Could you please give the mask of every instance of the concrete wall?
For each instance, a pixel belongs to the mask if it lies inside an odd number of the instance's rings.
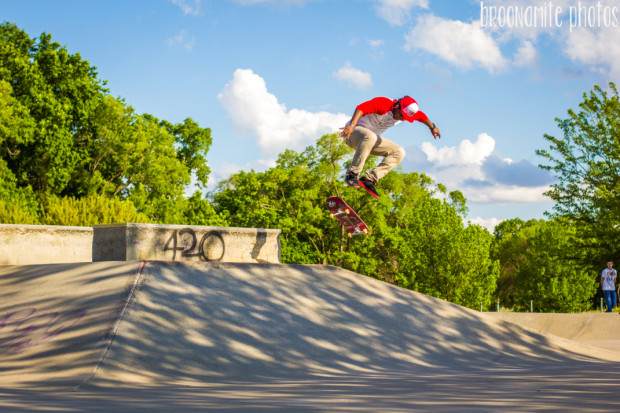
[[[83,262],[92,262],[92,248],[93,228],[87,227],[46,226],[30,225],[20,225],[0,224],[0,265],[16,265],[62,263]]]
[[[93,248],[93,261],[121,261],[144,260],[179,261],[187,262],[196,261],[204,261],[250,263],[280,263],[280,244],[279,237],[282,230],[222,227],[143,224],[127,224],[94,225]]]
[[[611,314],[607,313],[594,312],[590,313],[523,313],[501,312],[488,312],[489,316],[511,322],[526,327],[573,340],[585,341],[586,340],[614,340],[620,344],[620,317],[616,317],[616,313]]]
[[[253,263],[280,263],[280,230],[221,227],[142,224],[124,223],[120,224],[99,225],[94,227],[79,227],[16,225],[0,224],[0,265],[15,265],[112,261],[153,260],[172,261],[203,261]]]

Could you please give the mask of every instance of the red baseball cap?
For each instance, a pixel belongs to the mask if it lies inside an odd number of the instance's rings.
[[[400,101],[402,114],[405,120],[412,122],[418,118],[414,115],[419,111],[419,107],[416,101],[412,98],[408,96],[404,96]]]

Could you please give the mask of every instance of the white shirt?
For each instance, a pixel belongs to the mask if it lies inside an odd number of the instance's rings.
[[[384,133],[387,129],[396,125],[402,122],[402,121],[394,119],[391,110],[385,114],[381,115],[374,113],[368,114],[364,116],[359,120],[358,125],[366,128],[370,130],[379,136]]]
[[[607,268],[602,271],[601,277],[603,282],[602,285],[602,289],[605,290],[615,290],[615,282],[617,274],[615,269],[607,269]]]

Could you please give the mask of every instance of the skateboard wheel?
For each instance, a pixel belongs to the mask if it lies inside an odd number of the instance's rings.
[[[350,210],[348,209],[346,209],[344,210],[345,214],[349,215],[350,214]]]
[[[330,218],[333,219],[335,218],[333,213],[330,213]]]
[[[348,233],[348,237],[351,238],[352,238],[352,233]]]
[[[368,232],[368,229],[364,229],[363,232],[365,234],[369,233]]]

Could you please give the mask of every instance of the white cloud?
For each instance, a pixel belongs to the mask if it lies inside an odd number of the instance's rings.
[[[439,166],[445,166],[462,165],[469,166],[471,165],[480,166],[484,160],[493,152],[495,145],[495,140],[486,133],[478,134],[478,138],[474,143],[467,139],[461,141],[458,147],[444,147],[440,149],[436,148],[432,143],[424,142],[422,146],[422,151],[426,154],[429,161]]]
[[[620,32],[618,27],[606,27],[582,28],[574,28],[568,35],[564,51],[572,60],[588,66],[595,71],[613,78],[620,76]]]
[[[475,225],[479,225],[486,228],[489,232],[493,233],[494,230],[496,226],[500,224],[503,220],[494,217],[488,218],[477,217],[470,220],[469,221],[470,223]]]
[[[383,49],[384,41],[382,40],[367,40],[368,45],[371,47],[371,51],[370,56],[373,60],[377,61],[383,59],[384,54]]]
[[[337,71],[333,73],[333,76],[338,79],[352,84],[361,89],[365,89],[373,85],[371,74],[352,67],[351,62],[346,62],[344,66]]]
[[[620,77],[620,11],[615,0],[556,0],[552,3],[535,0],[486,0],[480,4],[479,20],[468,22],[438,17],[430,13],[418,17],[413,28],[405,35],[405,50],[426,52],[436,56],[456,67],[467,70],[481,68],[493,73],[504,71],[510,66],[520,68],[530,68],[537,61],[540,54],[538,45],[547,43],[538,40],[543,36],[555,43],[562,52],[574,62],[585,66],[607,78]],[[382,18],[395,25],[400,24],[409,19],[411,10],[415,6],[429,8],[427,2],[411,0],[378,0]],[[512,59],[507,59],[504,52],[517,46]],[[515,17],[518,9],[520,18]]]
[[[375,7],[379,16],[393,26],[399,26],[407,22],[411,16],[411,11],[414,7],[418,7],[426,9],[428,8],[428,0],[377,0],[377,3]]]
[[[237,69],[234,73],[233,78],[218,95],[218,99],[227,112],[232,121],[234,132],[240,135],[246,135],[256,139],[263,155],[273,157],[286,149],[301,150],[313,143],[324,134],[338,132],[339,128],[344,126],[350,117],[344,114],[335,114],[323,111],[317,112],[311,112],[301,109],[287,109],[285,105],[278,102],[277,97],[268,92],[264,79],[248,69]]]
[[[208,190],[214,190],[217,184],[222,181],[227,179],[232,175],[241,171],[248,171],[263,172],[276,166],[276,158],[272,159],[261,159],[244,164],[246,165],[240,166],[235,164],[227,163],[222,165],[209,176]]]
[[[524,40],[521,44],[516,53],[514,60],[514,65],[520,67],[527,67],[534,63],[538,56],[537,50],[534,46],[531,41]]]
[[[484,14],[481,7],[481,20],[476,24],[485,23],[483,31],[503,45],[515,39],[522,42],[514,58],[514,66],[526,67],[537,58],[538,52],[535,45],[541,36],[547,36],[560,47],[563,53],[575,62],[583,65],[608,78],[617,78],[620,74],[620,11],[616,0],[556,0],[552,2],[542,2],[538,0],[485,0],[483,4],[486,8]],[[518,24],[505,18],[501,28],[497,18],[498,10],[516,10],[529,11],[529,16],[538,16],[538,24]],[[490,8],[494,8],[495,18],[493,28],[490,24]]]
[[[182,10],[185,15],[191,15],[195,16],[199,14],[200,10],[200,6],[201,0],[171,0],[173,4],[177,6]]]
[[[462,191],[468,201],[478,203],[536,203],[549,201],[549,199],[542,194],[550,188],[548,186],[534,187],[527,187],[512,185],[494,184],[493,186],[487,187],[473,187],[463,186]]]
[[[195,38],[191,36],[183,29],[179,34],[167,39],[167,43],[169,47],[173,49],[184,50],[187,52],[191,52],[193,50],[195,43]]]
[[[507,158],[503,158],[495,150],[495,140],[486,133],[480,133],[475,141],[464,140],[457,146],[437,148],[434,143],[425,142],[422,146],[422,152],[426,156],[426,160],[417,159],[412,163],[405,162],[404,168],[417,169],[430,175],[437,182],[443,183],[451,190],[457,189],[462,191],[468,202],[481,203],[535,203],[549,201],[542,193],[549,190],[550,176],[541,176],[542,172],[534,165],[526,161],[514,162]],[[414,157],[416,151],[408,150]]]
[[[465,69],[470,69],[474,67],[482,67],[492,73],[506,69],[508,62],[503,56],[497,42],[486,32],[481,28],[479,22],[465,23],[461,21],[444,19],[431,14],[418,17],[416,26],[405,36],[405,50],[411,51],[416,50],[422,50],[435,55],[458,67]]]

